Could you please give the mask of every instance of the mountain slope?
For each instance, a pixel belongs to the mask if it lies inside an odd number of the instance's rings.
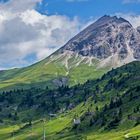
[[[135,29],[133,27],[129,22],[122,18],[112,17],[108,16],[104,16],[98,20],[94,23],[85,29],[73,38],[57,51],[47,58],[31,66],[24,68],[5,71],[0,71],[0,89],[10,89],[11,87],[18,88],[28,88],[32,86],[44,86],[48,85],[49,87],[53,87],[60,86],[64,84],[73,85],[80,83],[84,83],[87,79],[95,79],[102,76],[102,75],[113,67],[114,68],[121,66],[125,64],[136,60],[140,60],[140,41],[139,43],[140,37],[139,28]]]
[[[46,121],[46,133],[47,139],[59,140],[80,140],[78,139],[100,140],[105,139],[112,140],[112,136],[114,140],[132,140],[130,139],[139,140],[140,138],[140,95],[140,70],[140,62],[133,62],[131,63],[116,69],[110,71],[99,79],[95,80],[88,81],[84,84],[75,86],[70,88],[68,87],[61,87],[57,89],[52,90],[46,89],[42,89],[14,90],[13,91],[0,93],[1,108],[0,115],[0,123],[3,125],[0,125],[0,136],[5,140],[12,139],[11,134],[14,130],[15,139],[23,140],[34,139],[40,140],[42,137],[43,122],[41,120],[45,115]],[[73,122],[74,117],[76,119],[80,119],[81,123],[76,126]],[[56,114],[54,118],[50,118],[49,114],[55,114]]]
[[[58,87],[62,85],[75,85],[79,83],[84,83],[86,80],[91,79],[95,79],[99,77],[105,73],[107,70],[108,72],[108,68],[96,69],[95,65],[91,67],[85,64],[82,64],[74,68],[73,68],[68,72],[65,66],[62,65],[61,62],[51,62],[48,64],[46,64],[46,60],[43,60],[43,61],[39,63],[32,66],[26,68],[10,70],[1,72],[0,81],[1,81],[0,86],[1,90],[7,89],[18,88],[28,88],[37,86],[40,87],[49,86],[50,88],[55,86]]]

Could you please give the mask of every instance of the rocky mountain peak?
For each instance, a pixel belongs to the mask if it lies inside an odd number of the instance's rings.
[[[123,18],[115,16],[104,15],[104,16],[100,18],[94,23],[91,25],[95,26],[95,24],[100,25],[98,26],[107,24],[112,23],[112,24],[116,22],[118,24],[122,23],[126,23],[132,26],[128,21]]]
[[[114,63],[110,65],[116,66],[121,65],[136,60],[140,60],[140,44],[139,40],[140,40],[139,28],[137,29],[133,28],[133,26],[126,20],[120,17],[115,16],[111,16],[105,15],[92,24],[82,31],[68,42],[58,51],[60,54],[64,54],[64,53],[70,57],[71,54],[75,54],[77,56],[78,54],[78,56],[90,59],[90,63],[91,63],[91,59],[96,59],[103,63],[100,64],[102,65],[106,65],[106,63]]]

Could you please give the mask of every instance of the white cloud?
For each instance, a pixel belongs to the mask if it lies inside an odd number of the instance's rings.
[[[51,54],[53,52],[60,47],[65,43],[73,36],[78,32],[81,25],[76,17],[73,19],[68,18],[67,16],[57,15],[43,15],[36,11],[34,8],[37,2],[42,2],[39,0],[25,0],[27,1],[19,0],[12,0],[7,3],[3,4],[0,4],[0,67],[4,67],[9,66],[11,67],[27,65],[30,63],[27,58],[27,57],[32,55],[36,58],[34,62],[44,58]]]
[[[9,1],[5,3],[1,3],[0,5],[0,9],[6,11],[19,12],[17,13],[22,12],[28,9],[33,9],[36,5],[37,3],[41,3],[42,0],[9,0]]]

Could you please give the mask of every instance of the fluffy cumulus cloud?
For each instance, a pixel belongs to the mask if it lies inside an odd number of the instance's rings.
[[[78,22],[78,19],[76,18],[71,19],[66,16],[58,15],[43,15],[34,9],[37,3],[41,2],[41,0],[11,0],[3,4],[2,2],[0,5],[0,68],[7,67],[17,67],[29,64],[44,58],[51,54],[53,52],[60,47],[79,31],[79,27],[82,25]]]

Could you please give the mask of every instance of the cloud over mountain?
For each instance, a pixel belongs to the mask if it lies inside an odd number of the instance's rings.
[[[42,0],[9,0],[5,3],[4,0],[0,4],[0,68],[7,68],[25,66],[29,64],[33,63],[46,57],[63,45],[72,37],[82,29],[88,25],[93,22],[90,21],[86,24],[82,25],[77,17],[71,18],[67,16],[63,15],[55,14],[42,14],[36,10],[36,5],[43,5]],[[133,14],[126,14],[120,13],[119,16],[123,17],[131,22],[134,27],[140,26],[140,16]],[[92,1],[88,0],[64,0],[71,2],[78,1],[76,2],[85,1]],[[95,19],[91,20],[94,21]]]
[[[36,61],[41,59],[52,53],[54,51],[60,47],[74,35],[79,31],[80,23],[79,23],[77,18],[71,19],[66,16],[58,15],[43,15],[37,11],[35,9],[36,4],[42,0],[33,0],[35,1],[29,0],[24,1],[22,0],[11,0],[3,4],[2,2],[0,5],[0,63],[0,67],[8,67],[19,66],[28,65],[29,61],[27,58],[31,57],[30,56],[34,57]]]

